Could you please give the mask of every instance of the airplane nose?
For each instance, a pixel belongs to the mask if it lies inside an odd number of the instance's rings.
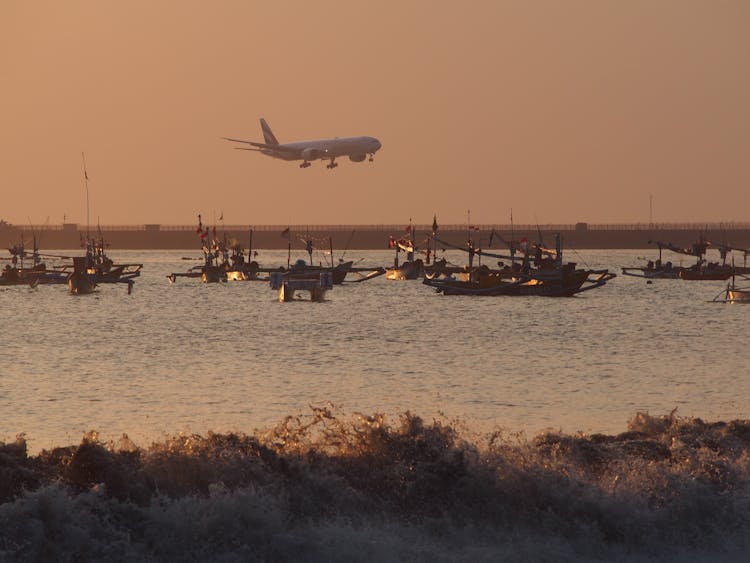
[[[374,144],[375,148],[374,150],[376,151],[380,149],[382,145],[381,144],[379,140],[375,139],[374,140]]]

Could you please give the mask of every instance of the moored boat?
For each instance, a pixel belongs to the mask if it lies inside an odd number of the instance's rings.
[[[73,258],[74,266],[73,272],[70,273],[67,279],[67,283],[71,294],[78,295],[90,294],[94,292],[96,288],[96,282],[94,276],[88,273],[89,267],[87,256]]]
[[[525,296],[541,296],[560,297],[569,296],[603,286],[617,275],[606,270],[577,269],[574,262],[562,263],[562,240],[558,234],[556,240],[556,250],[550,251],[537,244],[533,262],[527,249],[520,271],[516,268],[492,270],[486,266],[468,267],[466,278],[458,279],[453,276],[445,278],[426,278],[423,283],[446,295]],[[476,253],[481,253],[469,245],[470,259]],[[489,256],[499,256],[494,254],[484,253]]]

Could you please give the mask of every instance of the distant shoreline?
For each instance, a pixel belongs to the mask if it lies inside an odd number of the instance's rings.
[[[470,233],[478,247],[504,248],[503,240],[520,239],[539,240],[540,234],[547,246],[554,245],[554,234],[562,234],[564,247],[579,249],[657,249],[650,241],[662,241],[685,247],[689,246],[701,237],[716,244],[726,244],[741,248],[750,248],[750,223],[622,225],[594,225],[579,223],[572,225],[480,225],[470,231],[466,226],[450,225],[439,227],[438,237],[451,244],[464,245]],[[406,236],[406,225],[343,225],[277,226],[273,225],[247,226],[218,226],[216,232],[218,237],[237,240],[245,247],[249,245],[252,229],[252,247],[259,249],[285,249],[291,241],[292,248],[303,248],[305,237],[311,237],[319,248],[331,238],[334,249],[368,250],[387,249],[390,237],[397,239]],[[171,249],[195,249],[200,247],[200,240],[196,232],[197,226],[135,225],[90,227],[89,234],[98,238],[100,233],[111,248],[128,250]],[[73,224],[50,226],[0,226],[0,243],[8,247],[22,241],[29,247],[36,235],[41,249],[79,249],[87,231],[85,226]],[[432,225],[413,225],[414,239],[419,245],[431,237]],[[491,246],[489,238],[494,230],[493,240]]]

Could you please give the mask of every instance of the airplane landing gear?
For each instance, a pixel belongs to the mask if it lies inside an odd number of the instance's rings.
[[[298,166],[301,168],[307,168],[307,167],[311,166],[311,163],[307,161],[305,161]]]
[[[338,166],[338,163],[335,162],[333,158],[332,158],[327,166],[328,169],[332,169]]]
[[[368,160],[370,161],[368,162],[373,162],[374,160],[374,153],[371,153]]]

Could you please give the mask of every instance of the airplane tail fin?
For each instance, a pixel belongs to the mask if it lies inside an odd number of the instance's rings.
[[[279,143],[277,139],[268,125],[264,118],[260,118],[260,122],[264,138],[266,144],[271,145],[278,145]]]

